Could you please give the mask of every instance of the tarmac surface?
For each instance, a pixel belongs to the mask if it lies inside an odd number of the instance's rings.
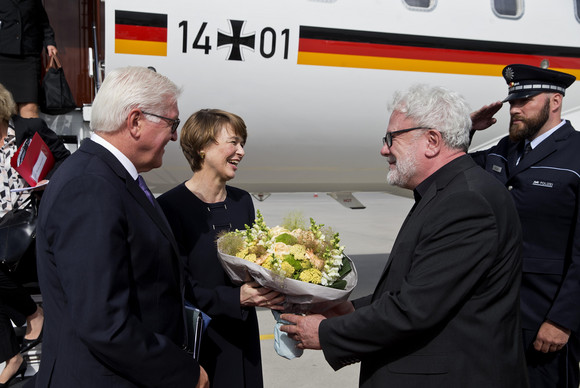
[[[255,207],[261,211],[268,226],[278,225],[291,212],[300,212],[307,220],[311,217],[317,222],[331,227],[340,234],[341,244],[345,246],[345,253],[354,261],[358,274],[358,282],[349,299],[355,299],[372,293],[386,263],[395,238],[402,223],[413,203],[413,199],[384,193],[353,193],[367,208],[355,210],[344,207],[326,194],[297,193],[295,194],[274,194],[263,202],[255,202]],[[306,388],[339,387],[343,388],[358,387],[360,364],[354,364],[336,371],[331,368],[324,358],[322,351],[306,350],[301,357],[290,360],[284,358],[275,353],[273,334],[275,320],[270,311],[266,309],[258,309],[258,317],[260,328],[264,383],[265,388]]]
[[[411,198],[384,193],[354,193],[357,198],[367,208],[354,210],[346,208],[324,193],[275,193],[262,202],[255,200],[255,207],[263,214],[266,224],[271,227],[282,223],[283,219],[291,213],[300,213],[308,223],[310,216],[317,222],[331,227],[340,234],[341,244],[345,246],[345,252],[353,261],[358,271],[358,284],[351,294],[350,300],[372,293],[386,262],[397,233],[413,202]],[[259,308],[258,315],[261,343],[264,383],[264,388],[308,388],[339,387],[343,388],[358,387],[359,365],[355,364],[335,372],[325,360],[322,351],[306,350],[301,357],[290,360],[284,358],[275,353],[273,336],[275,320],[269,309]],[[33,375],[39,364],[35,363],[27,370],[27,376]],[[13,383],[10,387],[22,387],[26,381]],[[40,356],[41,346],[35,351]]]

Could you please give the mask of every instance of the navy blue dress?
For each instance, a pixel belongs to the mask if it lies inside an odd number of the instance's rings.
[[[191,286],[191,292],[187,299],[193,304],[211,316],[212,320],[202,340],[200,355],[200,363],[207,372],[212,388],[263,387],[261,358],[257,317],[255,308],[241,307],[240,302],[240,287],[233,285],[218,259],[216,242],[219,232],[225,230],[244,229],[245,224],[251,225],[255,218],[252,198],[246,191],[226,185],[227,195],[225,202],[209,204],[202,201],[188,189],[183,183],[157,198],[167,217],[180,248],[181,254],[187,258],[186,266]]]

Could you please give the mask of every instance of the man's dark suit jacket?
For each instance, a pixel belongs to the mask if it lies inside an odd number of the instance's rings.
[[[107,149],[87,139],[76,152],[63,163],[48,185],[40,207],[37,243],[38,270],[45,314],[42,360],[35,387],[194,387],[199,377],[198,364],[181,348],[186,342],[182,297],[181,267],[174,238],[157,204],[156,209],[119,161]]]
[[[531,346],[537,332],[543,322],[549,320],[572,331],[568,348],[563,349],[570,358],[570,379],[575,380],[574,386],[578,386],[578,363],[580,359],[580,157],[580,135],[567,120],[564,125],[544,140],[517,165],[518,149],[523,148],[521,143],[513,143],[506,136],[494,148],[472,154],[473,159],[508,188],[514,200],[521,220],[523,233],[523,274],[521,292],[522,326],[526,333],[526,348]]]
[[[351,314],[322,321],[319,330],[321,345],[327,360],[335,370],[354,362],[361,361],[360,387],[431,387],[510,388],[527,386],[519,326],[520,321],[518,299],[521,274],[521,231],[513,201],[505,188],[465,155],[450,162],[421,183],[415,191],[420,198],[399,232],[386,267],[372,296],[354,301],[356,310]]]

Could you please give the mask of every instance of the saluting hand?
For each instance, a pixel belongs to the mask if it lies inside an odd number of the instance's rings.
[[[472,122],[472,130],[482,130],[486,129],[498,121],[493,116],[500,110],[503,105],[502,101],[497,101],[487,105],[483,106],[478,110],[471,113],[470,115]]]

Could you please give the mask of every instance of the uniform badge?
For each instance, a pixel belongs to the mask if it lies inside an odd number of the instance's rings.
[[[514,70],[510,67],[506,67],[504,70],[504,77],[509,83],[509,81],[513,81],[514,77]]]
[[[532,185],[537,186],[549,188],[553,188],[554,187],[554,183],[552,182],[548,182],[544,181],[534,180],[532,183]]]
[[[493,165],[492,168],[493,171],[499,173],[503,172],[502,171],[502,167],[501,166]]]

